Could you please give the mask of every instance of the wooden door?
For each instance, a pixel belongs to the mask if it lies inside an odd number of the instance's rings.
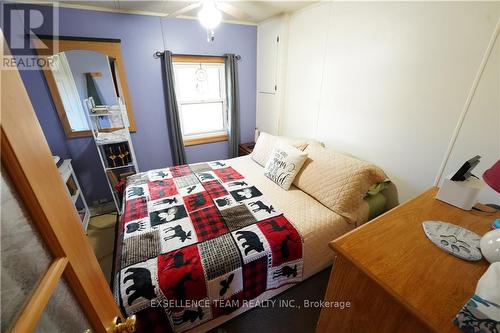
[[[119,309],[87,239],[75,210],[60,177],[47,143],[20,76],[18,70],[4,70],[0,72],[1,80],[1,116],[0,120],[1,134],[1,161],[39,233],[54,259],[34,290],[11,329],[12,332],[32,332],[56,286],[63,276],[92,326],[94,332],[104,332],[112,330],[114,317],[121,317]],[[7,49],[3,40],[3,35],[0,31],[1,44]]]

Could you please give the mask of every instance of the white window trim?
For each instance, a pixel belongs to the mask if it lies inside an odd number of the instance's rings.
[[[179,108],[183,105],[196,104],[222,103],[223,130],[219,131],[212,131],[208,132],[184,135],[183,120],[183,116],[182,112],[179,112],[180,122],[183,138],[185,142],[194,141],[213,138],[217,138],[217,141],[223,141],[218,139],[228,134],[228,114],[225,75],[225,64],[217,62],[212,63],[208,62],[204,62],[200,65],[207,67],[217,67],[219,70],[219,91],[221,98],[217,99],[187,100],[183,100],[176,96]],[[174,66],[174,82],[175,80],[175,66],[191,66],[195,65],[199,66],[201,63],[185,62],[181,62],[177,61],[173,62]],[[175,84],[175,89],[179,90],[176,82]],[[210,142],[217,142],[215,141],[207,141]],[[177,96],[181,95],[176,93]]]

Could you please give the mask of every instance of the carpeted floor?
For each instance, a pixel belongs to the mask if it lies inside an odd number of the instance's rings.
[[[314,332],[319,318],[320,308],[290,308],[278,307],[276,302],[276,307],[260,308],[255,308],[227,322],[213,330],[209,333],[252,333],[256,332],[277,333],[305,333]],[[304,304],[304,300],[317,301],[323,300],[330,275],[331,266],[298,285],[277,296],[272,299],[287,301],[294,300],[296,306]]]
[[[97,216],[91,218],[87,230],[87,236],[97,258],[104,274],[109,282],[111,281],[111,274],[114,246],[116,213],[112,213],[110,214],[105,214]]]

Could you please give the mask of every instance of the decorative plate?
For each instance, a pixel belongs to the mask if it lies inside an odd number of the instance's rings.
[[[479,261],[482,257],[480,250],[480,236],[469,230],[453,224],[437,221],[426,221],[422,224],[426,236],[437,246],[447,252],[462,259],[470,261]]]

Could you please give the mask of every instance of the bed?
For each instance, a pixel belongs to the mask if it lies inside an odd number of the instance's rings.
[[[349,215],[344,216],[325,206],[325,201],[314,197],[293,185],[287,192],[263,175],[263,167],[257,163],[249,155],[228,160],[211,162],[231,168],[241,174],[248,183],[255,186],[274,207],[278,212],[282,212],[284,216],[295,228],[302,240],[300,264],[303,264],[300,279],[306,279],[332,264],[333,252],[327,247],[330,241],[344,234],[370,218],[384,211],[387,207],[387,201],[383,193],[377,193],[371,196],[366,196],[354,215],[365,216],[359,221],[352,221]],[[213,319],[201,321],[198,325],[192,325],[176,327],[176,323],[172,321],[172,314],[161,306],[138,307],[131,309],[124,306],[124,291],[128,289],[124,285],[122,253],[124,241],[125,220],[121,218],[118,228],[114,282],[115,296],[123,311],[128,315],[136,313],[138,317],[138,331],[168,330],[174,327],[177,332],[185,331],[202,332],[213,328],[258,304],[258,301],[268,299],[280,293],[294,285],[299,280],[294,280],[290,283],[284,283],[275,288],[265,291],[253,298],[255,302],[247,303]],[[144,177],[149,173],[144,173],[132,177],[127,187],[136,180]],[[196,169],[196,165],[190,167]]]

